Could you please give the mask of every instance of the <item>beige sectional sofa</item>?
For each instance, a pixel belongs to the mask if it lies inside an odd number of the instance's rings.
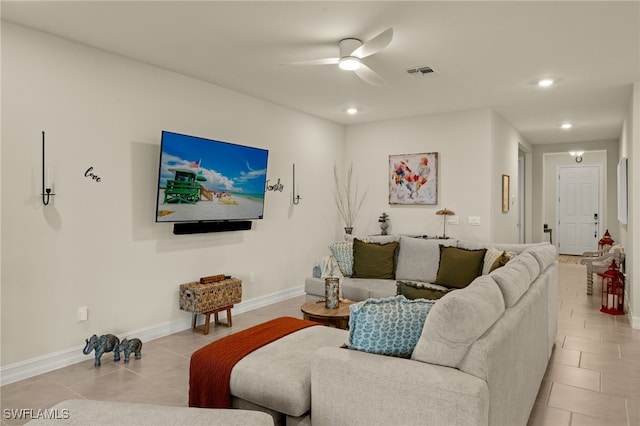
[[[466,287],[447,293],[432,306],[410,359],[394,357],[341,348],[349,339],[349,332],[325,327],[313,327],[294,333],[253,352],[234,367],[231,378],[232,404],[236,407],[268,411],[277,423],[327,425],[507,425],[526,425],[551,354],[556,334],[557,257],[555,247],[548,244],[519,245],[485,244],[452,240],[428,240],[400,237],[395,279],[431,282],[438,276],[440,243],[471,250],[492,247],[516,255],[507,264],[475,279]],[[371,297],[386,297],[395,295],[395,280],[357,279],[344,279],[343,296],[355,300]],[[307,293],[320,297],[319,283],[323,280],[315,278],[306,280]]]

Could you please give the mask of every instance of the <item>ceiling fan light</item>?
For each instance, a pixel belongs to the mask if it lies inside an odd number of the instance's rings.
[[[555,83],[553,79],[547,78],[546,78],[538,81],[538,85],[541,87],[549,87],[553,85]]]
[[[338,64],[341,69],[346,70],[352,71],[360,68],[361,64],[360,59],[356,57],[351,56],[347,56],[340,59],[339,64]]]

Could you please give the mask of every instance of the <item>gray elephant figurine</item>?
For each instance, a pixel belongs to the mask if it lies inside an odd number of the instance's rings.
[[[136,338],[129,340],[125,337],[121,342],[119,346],[119,351],[124,351],[124,362],[128,363],[131,352],[134,352],[136,360],[141,358],[141,353],[142,343],[140,339]]]
[[[86,340],[86,345],[82,352],[86,355],[90,354],[92,350],[95,350],[95,361],[94,366],[97,367],[101,365],[100,357],[107,352],[114,352],[114,361],[120,361],[119,346],[120,342],[117,336],[110,334],[98,336],[95,334]]]

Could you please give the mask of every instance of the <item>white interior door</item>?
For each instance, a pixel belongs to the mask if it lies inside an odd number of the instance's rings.
[[[601,229],[601,172],[599,164],[586,166],[558,166],[557,193],[557,208],[558,250],[560,254],[580,255],[587,251],[596,251]]]

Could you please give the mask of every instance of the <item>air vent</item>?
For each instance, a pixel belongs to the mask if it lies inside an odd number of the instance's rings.
[[[406,72],[413,78],[417,78],[434,73],[435,72],[431,67],[427,66],[421,66],[417,67],[414,67],[406,69]]]

